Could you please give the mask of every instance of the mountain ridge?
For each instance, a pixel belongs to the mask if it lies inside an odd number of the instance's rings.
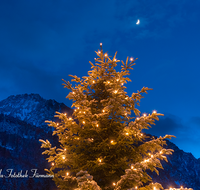
[[[64,112],[72,116],[73,110],[62,103],[59,103],[54,100],[46,100],[38,94],[20,94],[22,95],[10,96],[0,102],[0,169],[4,169],[12,167],[17,170],[23,169],[24,170],[34,168],[34,167],[39,169],[37,170],[44,174],[44,168],[49,168],[49,163],[45,159],[45,155],[42,155],[41,142],[40,144],[39,139],[48,139],[54,145],[59,145],[56,136],[52,136],[52,128],[48,127],[44,120],[52,120],[56,121],[54,117],[55,111]],[[164,170],[159,169],[160,176],[158,176],[154,173],[151,174],[154,182],[158,182],[162,184],[164,188],[184,186],[196,190],[200,190],[200,158],[196,159],[191,153],[187,153],[180,149],[173,143],[166,139],[167,144],[166,148],[174,149],[174,154],[167,156],[168,162],[161,161]],[[20,182],[13,179],[3,179],[4,181],[1,190],[8,190],[7,187],[10,183],[13,190],[16,187],[20,190],[27,189],[39,190],[46,189],[56,189],[51,179],[42,179],[31,181],[27,179],[18,184]],[[23,189],[21,186],[23,183]]]

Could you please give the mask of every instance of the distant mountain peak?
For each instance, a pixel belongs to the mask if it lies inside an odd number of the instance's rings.
[[[34,94],[34,93],[29,94],[25,93],[27,94],[12,95],[5,99],[1,101],[0,102],[0,113],[4,114],[5,115],[10,115],[21,120],[34,125],[38,127],[41,126],[47,126],[47,124],[43,121],[48,120],[52,120],[54,119],[55,111],[68,113],[68,116],[72,114],[73,110],[68,107],[63,103],[59,103],[56,101],[51,99],[47,100],[43,98],[38,94]]]

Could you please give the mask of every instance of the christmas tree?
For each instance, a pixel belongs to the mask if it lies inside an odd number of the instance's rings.
[[[143,114],[136,108],[143,97],[141,93],[146,93],[149,88],[145,87],[130,96],[127,95],[125,85],[128,81],[132,81],[128,77],[136,59],[126,57],[126,62],[121,61],[121,69],[118,73],[115,68],[120,60],[116,59],[117,51],[113,58],[102,51],[102,44],[100,44],[100,49],[96,53],[99,58],[95,58],[95,64],[90,62],[92,71],[88,71],[88,75],[81,78],[72,75],[72,81],[78,83],[73,87],[72,83],[64,81],[64,88],[71,90],[66,98],[73,100],[72,107],[75,107],[73,117],[68,117],[66,113],[62,113],[56,112],[55,117],[58,117],[60,122],[48,121],[48,125],[55,128],[53,134],[58,136],[60,147],[53,147],[49,141],[39,140],[43,143],[41,147],[47,149],[42,153],[48,155],[47,161],[51,163],[51,168],[46,170],[49,174],[54,175],[54,180],[59,189],[68,190],[101,190],[118,190],[137,189],[141,190],[162,189],[162,185],[158,183],[152,183],[152,179],[147,172],[149,171],[159,173],[157,168],[162,168],[161,160],[167,160],[166,155],[172,154],[173,150],[164,148],[166,138],[171,138],[173,135],[167,135],[163,137],[155,138],[142,132],[142,130],[151,127],[161,114],[154,111],[150,114]]]

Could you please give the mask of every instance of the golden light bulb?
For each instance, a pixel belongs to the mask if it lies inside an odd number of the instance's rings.
[[[75,109],[74,111],[76,112],[78,110]]]
[[[69,119],[70,120],[72,120],[71,116]]]
[[[114,187],[116,184],[117,183],[113,183]]]
[[[116,59],[113,60],[116,61]]]
[[[100,162],[103,160],[99,159],[99,163]]]
[[[85,121],[83,121],[83,124],[85,124]]]
[[[121,85],[124,85],[124,83],[121,83]]]
[[[139,188],[137,187],[136,185],[135,189]]]
[[[135,118],[138,120],[139,120],[139,117]]]
[[[117,90],[115,90],[114,92],[116,95],[117,91]]]
[[[99,54],[102,52],[98,51]]]
[[[64,113],[65,116],[68,114]]]
[[[96,124],[96,128],[97,127],[100,125]]]
[[[54,163],[50,164],[53,166],[54,166]]]
[[[161,149],[160,154],[162,154],[162,150]]]
[[[144,117],[146,117],[146,114],[143,114]]]
[[[111,81],[107,81],[108,85],[110,82]]]
[[[119,81],[119,79],[116,80]]]
[[[57,125],[59,125],[58,122]]]
[[[64,150],[66,151],[66,147]]]
[[[93,82],[94,83],[95,83],[94,79]]]
[[[132,169],[135,167],[131,166],[131,170]]]
[[[142,132],[140,135],[143,136]]]
[[[128,97],[127,97],[124,99],[128,99]]]
[[[92,141],[95,139],[91,138]]]
[[[133,61],[133,58],[131,56],[130,61]]]
[[[105,112],[105,110],[102,110],[102,112]]]
[[[155,110],[153,112],[154,114],[157,113]]]
[[[102,46],[102,43],[100,43],[100,46]]]
[[[127,113],[124,114],[127,115]]]
[[[126,135],[129,135],[129,133],[126,133]]]
[[[69,174],[67,171],[66,175],[68,176]]]
[[[71,93],[75,94],[75,92],[73,92]]]
[[[184,186],[179,187],[182,189],[183,187]]]
[[[61,157],[64,159],[65,159],[65,156]]]
[[[81,139],[79,138],[78,136],[77,140]]]
[[[85,114],[85,110],[83,113]]]
[[[105,53],[105,57],[107,57],[107,53]]]
[[[153,158],[153,155],[151,155],[151,158]]]
[[[112,145],[113,141],[113,140],[110,141]]]

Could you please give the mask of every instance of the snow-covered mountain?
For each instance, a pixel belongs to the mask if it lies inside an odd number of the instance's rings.
[[[0,113],[14,117],[33,125],[37,127],[45,127],[48,125],[47,124],[43,122],[46,120],[50,120],[54,119],[55,111],[64,112],[65,112],[71,115],[73,111],[73,110],[68,107],[65,104],[61,103],[56,102],[58,101],[52,100],[46,100],[42,98],[39,94],[24,94],[22,95],[18,95],[14,96],[14,95],[8,97],[7,99],[0,101]]]
[[[37,168],[39,173],[44,174],[44,168],[50,168],[49,163],[45,160],[45,156],[41,154],[43,150],[40,147],[39,139],[49,139],[55,146],[58,142],[56,136],[52,136],[52,129],[43,121],[48,120],[54,120],[55,111],[64,112],[71,116],[73,110],[62,103],[59,103],[54,100],[46,100],[37,94],[21,94],[23,95],[9,96],[7,99],[0,101],[0,171],[2,168],[2,173],[11,168],[17,172],[29,170]],[[168,156],[169,163],[162,162],[164,170],[159,170],[161,175],[157,176],[156,173],[150,174],[153,178],[153,182],[160,182],[164,188],[184,186],[196,190],[200,190],[200,158],[196,159],[191,153],[187,153],[181,150],[174,144],[167,140],[167,147],[174,150],[173,155]],[[1,190],[15,189],[20,190],[26,189],[33,190],[48,190],[55,189],[51,179],[27,179],[1,178],[0,176],[0,184]]]

